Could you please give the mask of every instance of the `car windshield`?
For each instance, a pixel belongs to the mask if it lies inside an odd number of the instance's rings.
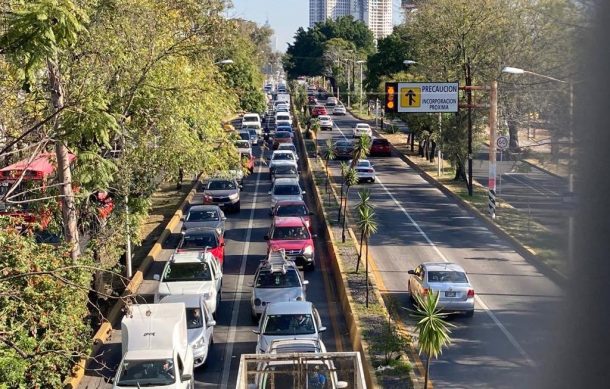
[[[357,127],[359,129],[367,129],[370,127],[366,124],[357,124],[356,128]]]
[[[234,182],[230,181],[209,181],[207,189],[210,190],[235,190],[236,186]]]
[[[293,166],[289,166],[281,165],[275,167],[274,172],[275,175],[295,175],[298,173],[296,168]]]
[[[291,136],[292,135],[288,132],[286,131],[280,131],[276,133],[275,137],[278,138],[290,138]]]
[[[441,283],[445,282],[450,283],[468,283],[465,273],[457,271],[428,271],[428,282],[437,282]]]
[[[385,139],[374,139],[372,143],[374,145],[388,145],[388,141]]]
[[[362,161],[358,161],[357,167],[362,167],[367,168],[371,166],[370,162],[368,161],[364,161],[360,160]]]
[[[249,140],[250,135],[249,134],[249,133],[242,132],[244,133],[239,133],[239,137],[243,140]]]
[[[299,227],[276,227],[273,232],[272,239],[277,240],[298,240],[309,239],[309,232],[305,226],[301,226]]]
[[[188,213],[186,220],[191,222],[208,221],[219,221],[219,216],[216,210],[193,210]]]
[[[294,184],[292,185],[278,185],[274,186],[274,189],[273,193],[274,195],[287,196],[297,196],[301,194],[299,186]]]
[[[298,335],[315,334],[315,328],[311,314],[284,314],[282,315],[267,315],[265,326],[263,333],[265,335]]]
[[[278,129],[277,130],[278,134],[281,133],[287,133],[292,132],[292,128],[290,127],[284,126],[280,126],[276,128]]]
[[[273,156],[273,160],[294,160],[294,157],[292,153],[275,153]]]
[[[236,147],[239,148],[250,148],[250,143],[247,141],[239,141],[237,142],[236,143]]]
[[[248,122],[257,122],[258,120],[259,119],[255,116],[244,116],[243,119],[243,121]]]
[[[284,363],[277,365],[265,366],[265,372],[261,381],[260,389],[291,388],[298,387],[298,383],[307,382],[303,387],[312,388],[332,388],[337,387],[332,384],[332,376],[327,366],[321,363],[308,363],[305,370],[302,364],[291,364]]]
[[[214,248],[218,246],[218,242],[214,232],[209,233],[192,235],[185,235],[180,248],[183,249],[198,249],[203,250],[207,247]]]
[[[248,129],[250,136],[256,136],[256,130],[252,128],[250,128]]]
[[[140,387],[151,386],[164,386],[176,383],[175,374],[175,368],[171,359],[167,359],[153,360],[148,359],[144,360],[124,360],[121,369],[121,373],[115,385],[122,386]]]
[[[289,204],[287,205],[281,205],[276,207],[276,216],[304,216],[308,215],[307,207],[303,204]]]
[[[292,288],[301,286],[298,275],[296,270],[291,268],[292,269],[287,269],[286,273],[278,272],[272,272],[269,270],[261,270],[258,275],[255,286],[257,288]]]
[[[199,328],[203,327],[203,321],[201,309],[197,307],[198,308],[186,308],[187,328],[188,329],[192,329]]]
[[[337,142],[336,145],[336,147],[350,147],[352,146],[350,142]]]
[[[163,282],[197,281],[210,281],[212,280],[210,268],[208,264],[204,262],[202,263],[196,263],[171,263],[163,277]]]

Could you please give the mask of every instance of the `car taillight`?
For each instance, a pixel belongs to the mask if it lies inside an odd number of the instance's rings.
[[[474,289],[469,289],[467,295],[468,298],[474,298],[475,294],[475,293]]]

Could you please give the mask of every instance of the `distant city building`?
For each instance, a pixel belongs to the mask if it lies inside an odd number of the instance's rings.
[[[336,19],[342,16],[352,15],[356,20],[360,20],[364,22],[374,34],[375,39],[380,39],[391,34],[393,28],[392,17],[392,0],[310,0],[310,27],[329,18]]]

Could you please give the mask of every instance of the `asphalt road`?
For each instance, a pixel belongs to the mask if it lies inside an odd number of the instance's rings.
[[[452,332],[453,344],[443,352],[441,359],[431,362],[431,377],[436,388],[527,388],[532,374],[536,374],[544,360],[545,347],[554,337],[553,318],[562,300],[562,290],[556,283],[514,251],[509,244],[492,233],[478,220],[426,181],[398,157],[371,158],[376,170],[378,181],[372,184],[359,184],[350,191],[350,204],[356,204],[358,190],[365,186],[370,189],[379,231],[370,238],[371,250],[385,294],[391,294],[403,307],[410,307],[407,285],[408,276],[407,271],[426,261],[456,262],[466,269],[477,293],[474,318],[451,317],[450,322],[456,326]],[[336,128],[331,132],[320,132],[318,143],[322,147],[327,138],[351,137],[351,128],[357,120],[347,115],[335,118]],[[334,161],[331,169],[337,183],[339,174],[338,162]],[[410,327],[414,324],[403,309],[405,320]]]
[[[255,353],[256,337],[252,330],[256,328],[251,319],[250,312],[250,299],[252,278],[259,263],[266,255],[266,242],[264,238],[272,221],[269,215],[270,197],[268,193],[270,186],[269,174],[264,159],[258,158],[256,167],[254,173],[244,179],[244,187],[241,193],[241,213],[227,213],[228,218],[225,236],[226,244],[222,298],[214,331],[214,343],[205,365],[195,370],[196,388],[214,387],[219,388],[235,387],[240,358],[242,353]],[[328,351],[349,351],[346,327],[324,257],[318,256],[318,265],[315,271],[305,273],[305,278],[310,282],[307,292],[307,299],[314,303],[320,314],[322,322],[328,328],[323,338]],[[110,388],[111,384],[106,381],[113,376],[121,358],[121,334],[120,323],[113,331],[111,342],[101,348],[96,360],[81,383],[80,388]],[[179,239],[180,224],[165,243],[163,252],[145,276],[145,280],[139,290],[140,296],[151,303],[157,284],[153,279],[153,274],[160,274],[164,265],[175,249]],[[255,147],[255,155],[259,157],[263,154],[268,155],[268,150]],[[315,242],[317,252],[324,248],[319,240]],[[319,224],[316,219],[313,224],[315,234]],[[193,201],[200,200],[200,194]]]

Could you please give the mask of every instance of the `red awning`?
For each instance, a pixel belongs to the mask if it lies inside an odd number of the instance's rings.
[[[42,153],[34,159],[28,164],[29,158],[15,163],[1,169],[0,168],[0,172],[13,171],[21,171],[25,170],[41,174],[45,176],[52,174],[55,170],[56,166],[56,158],[55,154],[51,153]],[[76,157],[73,154],[69,154],[70,163],[72,163]]]

